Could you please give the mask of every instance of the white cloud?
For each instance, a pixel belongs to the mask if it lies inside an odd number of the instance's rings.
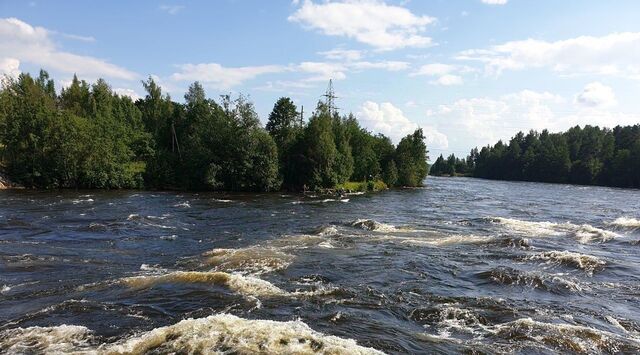
[[[55,33],[60,35],[63,37],[74,40],[85,42],[94,42],[97,40],[92,36],[87,36],[79,35],[75,34],[61,33],[50,31],[50,33]]]
[[[435,80],[430,81],[429,83],[433,85],[450,86],[458,85],[462,85],[463,84],[463,80],[461,76],[447,74],[442,76]]]
[[[357,114],[358,119],[364,127],[369,129],[376,133],[381,133],[390,137],[393,141],[397,142],[405,136],[414,132],[419,126],[407,118],[400,109],[387,102],[379,104],[371,101],[366,101],[361,106],[360,110]],[[434,126],[422,127],[426,140],[428,146],[440,149],[448,149],[448,141],[447,136],[437,130]]]
[[[331,79],[336,80],[341,80],[346,78],[345,72],[347,69],[345,66],[339,63],[317,62],[303,62],[298,65],[296,69],[299,71],[312,74],[313,75],[305,80],[308,81],[327,81]]]
[[[415,72],[410,75],[415,76],[421,75],[434,76],[439,76],[443,75],[448,74],[456,70],[456,67],[453,65],[444,64],[440,63],[433,63],[431,64],[423,65]]]
[[[3,76],[5,75],[16,78],[20,73],[19,64],[20,66],[20,61],[14,58],[0,58],[0,75]]]
[[[171,79],[177,81],[198,81],[223,89],[228,89],[243,83],[260,75],[272,73],[279,73],[288,69],[284,66],[272,65],[257,66],[235,67],[224,67],[217,63],[202,63],[200,64],[187,64],[179,65],[180,71],[171,75]]]
[[[463,84],[463,78],[458,74],[472,72],[471,68],[465,66],[461,66],[439,63],[432,63],[421,66],[416,72],[410,74],[410,76],[423,76],[438,77],[430,82],[430,84],[435,85],[450,86]]]
[[[121,96],[126,96],[130,97],[133,101],[135,101],[142,98],[142,96],[138,94],[135,90],[127,88],[116,88],[112,90],[117,94]]]
[[[138,78],[136,74],[124,68],[94,57],[78,55],[60,50],[51,38],[52,32],[42,27],[35,27],[15,18],[0,19],[0,57],[10,57],[25,63],[29,63],[50,70],[56,70],[66,73],[76,73],[80,76],[90,77],[87,79],[94,79],[98,77],[115,78],[119,79],[132,80]]]
[[[481,0],[482,3],[490,5],[503,5],[507,4],[508,0]]]
[[[347,0],[336,2],[315,3],[309,0],[305,0],[302,6],[287,20],[300,23],[307,28],[317,30],[326,35],[348,37],[371,46],[379,50],[390,50],[409,47],[424,47],[432,44],[432,39],[421,34],[425,31],[426,26],[435,22],[435,18],[427,16],[417,16],[407,9],[400,6],[387,5],[383,2],[375,0]]]
[[[365,69],[381,69],[389,71],[398,71],[405,70],[409,68],[409,63],[401,61],[387,61],[373,62],[362,61],[358,62],[350,63],[349,67],[360,70]]]
[[[356,61],[361,59],[363,55],[362,51],[356,50],[349,50],[337,48],[328,51],[320,52],[319,53],[328,59],[335,60]]]
[[[175,15],[176,14],[185,8],[185,6],[179,5],[161,5],[160,4],[159,9],[171,15]]]
[[[575,96],[575,103],[589,107],[598,107],[603,108],[615,106],[617,102],[615,94],[612,88],[599,82],[594,82],[585,86],[584,90]]]
[[[431,119],[442,122],[446,125],[445,133],[454,132],[453,143],[457,148],[468,149],[496,143],[500,139],[506,141],[519,131],[527,132],[532,129],[540,131],[546,129],[552,132],[564,131],[575,125],[597,125],[603,127],[612,127],[619,124],[624,125],[638,123],[640,116],[603,110],[601,106],[596,107],[592,106],[571,111],[571,102],[560,96],[547,92],[537,92],[528,90],[518,92],[494,98],[485,97],[462,99],[446,105],[440,105],[437,109],[428,111],[427,116]]]
[[[555,72],[567,75],[587,74],[602,75],[615,75],[640,79],[640,32],[632,33],[615,33],[600,37],[584,36],[552,42],[532,39],[508,42],[485,49],[475,49],[463,51],[458,55],[456,59],[480,61],[485,64],[485,73],[490,74],[499,74],[506,70],[520,70],[534,68],[548,68]]]
[[[316,87],[313,83],[302,81],[297,81],[277,80],[275,81],[268,81],[263,85],[258,86],[253,89],[257,90],[271,92],[285,92],[291,96],[306,96],[306,94],[300,90],[310,89]]]

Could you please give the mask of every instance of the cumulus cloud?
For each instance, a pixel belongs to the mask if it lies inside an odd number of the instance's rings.
[[[575,99],[575,103],[589,107],[599,107],[603,108],[615,106],[617,102],[615,94],[612,88],[599,82],[594,82],[586,85],[582,92],[576,95]]]
[[[478,61],[484,63],[486,74],[499,74],[506,70],[519,70],[535,68],[548,68],[552,71],[567,75],[587,74],[604,75],[616,75],[640,79],[640,32],[626,32],[624,33],[615,33],[600,37],[584,36],[552,42],[532,39],[508,42],[485,49],[475,49],[463,51],[458,55],[456,59]]]
[[[17,77],[20,73],[19,65],[20,67],[20,61],[14,58],[0,58],[0,75],[3,76]]]
[[[184,64],[178,66],[180,71],[171,75],[171,79],[175,81],[199,81],[203,83],[208,84],[221,89],[228,89],[243,83],[260,75],[272,73],[279,73],[288,69],[284,66],[272,65],[256,66],[234,67],[225,67],[217,63],[201,63],[199,64]]]
[[[322,55],[326,58],[332,60],[355,61],[360,60],[363,56],[362,51],[356,50],[350,50],[344,49],[337,48],[327,51],[319,52],[318,54]]]
[[[135,90],[127,88],[116,88],[112,90],[117,94],[121,96],[126,96],[130,97],[133,101],[135,101],[142,98],[142,96],[135,91]]]
[[[341,80],[346,78],[345,72],[347,69],[344,65],[339,63],[321,62],[302,62],[297,66],[296,70],[306,73],[312,74],[313,75],[305,80],[308,81],[327,81],[331,79],[337,80]]]
[[[461,76],[447,74],[442,76],[435,80],[430,81],[429,83],[433,85],[450,86],[457,85],[461,85],[463,84],[463,80]]]
[[[332,62],[324,62],[306,61],[298,64],[280,65],[247,66],[243,67],[225,67],[217,63],[183,64],[178,66],[179,71],[172,74],[170,78],[174,81],[198,81],[222,89],[229,89],[235,87],[264,74],[289,73],[306,74],[307,76],[297,81],[281,81],[271,82],[270,86],[259,88],[272,90],[276,88],[291,87],[306,88],[310,82],[321,82],[331,80],[342,80],[346,78],[349,71],[356,71],[376,69],[391,71],[405,70],[409,67],[409,63],[400,61],[380,61],[376,62],[360,61]]]
[[[430,80],[430,84],[435,85],[449,86],[454,85],[459,85],[463,84],[463,78],[459,75],[462,73],[467,73],[472,71],[471,67],[439,63],[432,63],[421,66],[417,71],[410,74],[410,76],[425,76],[434,77],[434,80]]]
[[[612,127],[616,125],[634,124],[640,120],[640,116],[604,110],[602,106],[582,106],[575,110],[571,110],[571,101],[553,93],[525,90],[518,92],[501,96],[497,98],[484,97],[461,99],[450,104],[440,105],[437,109],[428,111],[427,116],[434,120],[447,123],[445,133],[450,130],[455,132],[453,143],[456,147],[467,149],[488,144],[493,144],[499,140],[507,140],[520,130],[526,132],[531,129],[540,131],[546,129],[552,132],[563,131],[575,125],[597,125],[603,127]]]
[[[504,5],[508,3],[508,0],[481,0],[482,3],[490,5]]]
[[[9,57],[20,62],[29,63],[50,70],[56,70],[66,73],[76,73],[81,76],[92,78],[102,77],[132,80],[138,78],[136,74],[122,67],[110,63],[104,60],[89,56],[78,55],[61,50],[51,38],[52,32],[42,27],[35,27],[16,18],[5,18],[0,20],[0,56],[4,61]]]
[[[361,61],[359,62],[350,63],[348,66],[355,69],[359,70],[366,69],[381,69],[389,71],[398,71],[405,70],[409,68],[409,63],[401,61],[383,61],[375,62]]]
[[[390,50],[409,47],[424,47],[432,44],[432,38],[422,35],[428,25],[436,21],[433,17],[416,15],[407,9],[400,6],[388,5],[383,2],[375,0],[348,0],[333,2],[315,3],[309,0],[305,0],[303,4],[287,20],[299,23],[309,29],[316,30],[326,35],[347,37],[371,46],[379,50]]]
[[[397,142],[405,136],[414,132],[419,126],[407,118],[400,109],[390,103],[386,102],[380,104],[370,101],[366,101],[361,106],[357,116],[362,125],[375,133],[381,133],[390,137],[393,141]],[[440,132],[435,127],[427,126],[422,128],[425,135],[427,146],[439,149],[448,149],[448,141],[447,136]]]

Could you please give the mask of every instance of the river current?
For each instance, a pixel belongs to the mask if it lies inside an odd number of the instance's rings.
[[[425,187],[333,198],[280,194],[233,194],[115,191],[56,192],[0,191],[0,353],[135,353],[308,353],[331,354],[478,353],[636,353],[640,351],[640,191],[594,187],[503,182],[461,178],[428,178]]]

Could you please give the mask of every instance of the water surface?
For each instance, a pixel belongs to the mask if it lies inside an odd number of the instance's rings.
[[[221,352],[398,353],[521,352],[634,353],[640,351],[640,191],[593,187],[501,182],[459,178],[428,178],[426,188],[394,190],[376,194],[349,196],[342,200],[275,194],[259,195],[117,191],[63,192],[0,191],[0,352],[18,353],[63,352]]]

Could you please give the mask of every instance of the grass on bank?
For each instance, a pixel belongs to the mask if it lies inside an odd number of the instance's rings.
[[[371,192],[380,191],[388,189],[388,186],[381,180],[373,180],[375,181],[355,182],[351,181],[336,185],[336,190],[341,190],[349,192]]]

